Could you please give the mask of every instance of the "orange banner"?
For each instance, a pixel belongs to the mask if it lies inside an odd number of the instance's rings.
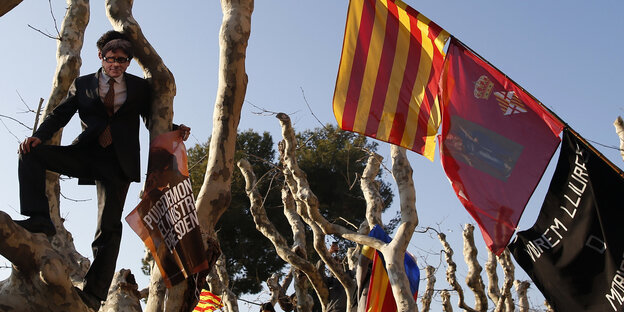
[[[172,131],[159,136],[151,142],[148,166],[148,172],[141,203],[125,218],[129,225],[141,238],[149,249],[159,268],[168,288],[184,280],[193,274],[209,268],[201,237],[200,227],[195,207],[195,203],[188,171],[186,150],[178,131]]]

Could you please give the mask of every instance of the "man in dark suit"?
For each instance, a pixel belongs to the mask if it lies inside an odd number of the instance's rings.
[[[66,98],[46,117],[32,137],[26,138],[19,146],[19,173],[21,213],[30,218],[15,222],[32,233],[44,233],[51,237],[57,232],[50,218],[48,200],[45,193],[45,169],[84,180],[96,180],[98,199],[98,217],[95,239],[92,245],[94,259],[85,277],[84,287],[79,293],[86,304],[97,310],[101,301],[105,300],[115,269],[121,238],[122,226],[121,219],[124,203],[130,182],[140,182],[139,128],[141,116],[149,127],[150,89],[146,79],[125,73],[133,56],[131,43],[120,33],[112,31],[104,34],[98,41],[98,54],[103,67],[95,73],[79,77],[73,83]],[[51,138],[53,134],[66,125],[77,111],[84,129],[70,146],[56,146],[40,144]],[[183,125],[175,126],[186,141],[191,129]]]

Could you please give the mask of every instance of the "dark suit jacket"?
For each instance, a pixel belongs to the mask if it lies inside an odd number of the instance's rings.
[[[79,77],[75,80],[69,90],[67,98],[56,107],[44,120],[33,135],[45,142],[56,132],[67,124],[77,110],[82,123],[83,132],[73,141],[72,145],[86,145],[98,140],[100,134],[110,122],[113,144],[119,163],[129,180],[134,181],[140,181],[139,117],[143,117],[147,127],[149,126],[148,122],[150,103],[150,91],[148,82],[144,79],[127,73],[124,74],[127,90],[127,98],[125,102],[113,115],[109,117],[99,95],[98,76],[95,73]]]

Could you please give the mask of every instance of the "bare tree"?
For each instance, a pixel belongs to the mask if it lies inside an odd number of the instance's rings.
[[[0,283],[0,309],[17,309],[21,311],[88,311],[72,287],[81,281],[89,265],[88,260],[75,252],[70,234],[63,227],[59,212],[59,193],[58,174],[48,174],[46,183],[52,218],[58,233],[49,241],[38,234],[31,234],[14,224],[7,214],[0,212],[0,233],[3,238],[0,244],[0,253],[13,262],[13,273],[9,279]],[[230,177],[233,166],[234,143],[247,83],[245,68],[245,55],[250,29],[253,0],[238,1],[222,0],[222,7],[224,14],[220,38],[221,52],[219,87],[215,107],[213,142],[207,173],[206,184],[210,183],[210,190],[201,191],[197,205],[202,231],[215,238],[213,226],[228,205]],[[173,112],[173,98],[176,94],[174,77],[145,37],[139,25],[132,15],[132,0],[105,0],[106,12],[114,28],[126,34],[134,46],[135,57],[150,83],[154,95],[149,120],[150,138],[154,137],[171,129]],[[57,59],[58,64],[51,95],[43,116],[52,111],[66,95],[72,81],[77,77],[81,65],[80,52],[82,48],[84,31],[89,19],[89,2],[85,0],[67,0],[68,7],[59,36]],[[182,294],[188,291],[184,285],[165,290],[158,270],[152,270],[152,274],[146,311],[162,311],[165,306],[167,311],[178,311],[184,306]],[[105,308],[127,311],[141,310],[138,301],[140,296],[129,273],[121,272],[116,277]],[[223,270],[216,270],[212,284],[225,285],[223,292],[227,293],[227,278],[220,274]],[[22,1],[4,1],[0,7],[0,16],[9,11]],[[225,301],[230,311],[237,311],[236,297],[225,295]],[[49,144],[59,144],[61,135],[60,130]],[[165,305],[165,291],[170,295]],[[51,293],[59,296],[44,296]]]
[[[257,181],[249,163],[243,158],[238,164],[245,178],[247,193],[251,204],[250,211],[258,230],[270,239],[282,259],[291,265],[292,270],[304,273],[315,291],[324,312],[330,310],[331,303],[328,296],[328,287],[323,267],[327,267],[331,275],[343,285],[347,300],[346,311],[364,310],[365,300],[357,299],[353,283],[353,277],[348,275],[346,270],[327,255],[325,244],[325,236],[331,234],[338,235],[363,245],[371,246],[383,253],[386,263],[399,263],[402,268],[405,250],[395,246],[394,254],[389,252],[393,243],[385,244],[364,234],[374,225],[380,224],[382,207],[378,190],[378,184],[375,180],[382,160],[380,156],[375,154],[370,155],[360,181],[360,185],[366,200],[366,220],[358,233],[326,221],[318,211],[318,200],[307,184],[306,175],[298,167],[294,150],[297,144],[288,116],[280,113],[277,116],[281,123],[284,140],[279,145],[281,169],[285,183],[282,193],[285,213],[293,229],[294,245],[288,246],[285,238],[280,234],[267,217],[263,206],[263,199],[256,188]],[[445,311],[452,311],[451,297],[452,293],[459,296],[458,308],[467,311],[488,311],[488,302],[485,285],[481,276],[482,268],[478,261],[477,250],[474,240],[474,226],[468,223],[463,230],[464,245],[463,253],[468,269],[465,284],[475,296],[475,307],[470,307],[464,299],[464,289],[456,277],[456,264],[453,259],[454,250],[447,241],[444,233],[437,233],[442,246],[447,270],[447,281],[451,287],[451,291],[445,290],[440,293]],[[515,305],[510,291],[514,280],[514,269],[507,251],[498,258],[491,253],[486,268],[488,279],[488,292],[498,311],[514,311]],[[410,237],[415,228],[409,229],[409,236],[400,230],[402,225],[405,232],[406,223],[411,222],[415,226],[417,219],[414,203],[414,188],[411,178],[412,172],[401,149],[393,148],[392,155],[394,176],[401,193],[402,224],[397,232],[397,237]],[[313,266],[302,253],[298,242],[304,241],[301,220],[312,232],[315,250],[323,262],[323,266]],[[407,280],[404,272],[394,274],[397,279],[390,281],[399,311],[413,311],[417,304],[410,305],[411,294],[407,292],[394,292],[397,280]],[[427,266],[427,286],[422,298],[422,311],[429,311],[435,291],[435,267]],[[266,282],[273,293],[271,302],[275,303],[279,297],[284,295],[283,288],[279,287],[276,276]],[[521,308],[529,307],[526,296],[527,282],[518,282],[516,287]],[[348,250],[349,269],[354,271],[357,254],[354,250]],[[505,278],[502,286],[498,286],[497,261],[501,265]],[[296,294],[297,301],[304,300],[307,295]],[[309,311],[299,306],[296,311]],[[400,288],[410,289],[408,285]]]
[[[55,310],[63,309],[75,311],[86,311],[87,309],[73,289],[73,285],[81,280],[89,266],[89,261],[76,252],[71,235],[63,226],[59,208],[60,190],[57,174],[50,173],[46,174],[46,194],[49,200],[51,218],[57,230],[57,234],[50,241],[41,234],[31,234],[15,224],[7,214],[0,213],[3,239],[0,245],[0,253],[14,264],[10,278],[0,283],[0,301],[6,309],[16,309],[24,311]],[[57,49],[57,68],[52,84],[54,86],[44,112],[44,116],[50,113],[64,98],[73,80],[77,77],[81,63],[80,51],[82,47],[84,30],[89,20],[89,2],[82,0],[67,0],[68,7],[61,28]],[[61,130],[47,143],[59,145],[61,137]],[[45,296],[50,293],[58,293],[60,296]]]
[[[283,189],[284,206],[292,206],[291,196],[294,200],[297,214],[312,231],[315,250],[329,271],[342,285],[346,294],[347,309],[354,312],[357,307],[357,302],[354,279],[330,255],[325,245],[325,235],[334,234],[361,244],[372,246],[381,252],[385,257],[393,291],[400,311],[415,311],[416,305],[410,292],[403,262],[403,257],[410,238],[418,222],[414,204],[415,197],[411,175],[412,171],[406,158],[404,149],[393,148],[392,158],[395,178],[398,182],[401,199],[402,221],[395,238],[389,244],[329,222],[319,213],[318,200],[309,186],[305,174],[298,166],[295,154],[296,141],[293,128],[287,115],[281,113],[277,115],[281,123],[284,140],[279,144],[282,163],[282,171],[287,188]],[[328,308],[329,303],[327,286],[322,271],[289,249],[284,238],[277,231],[267,218],[262,206],[261,197],[254,188],[255,179],[247,161],[240,161],[239,165],[247,181],[247,190],[251,203],[251,211],[257,226],[273,243],[282,258],[299,270],[305,273],[315,290],[324,311]],[[380,165],[380,156],[372,155],[369,161],[361,182],[367,201],[367,219],[375,223],[380,222],[381,218],[380,200],[371,177],[375,177]]]

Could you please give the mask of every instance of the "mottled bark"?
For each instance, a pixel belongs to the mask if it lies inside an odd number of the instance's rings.
[[[436,280],[435,273],[436,269],[432,266],[428,265],[425,269],[426,275],[426,287],[421,300],[422,305],[421,306],[421,312],[429,312],[435,289],[434,290]]]
[[[209,279],[211,291],[216,294],[221,294],[222,301],[225,307],[227,312],[238,312],[239,310],[237,302],[237,298],[235,294],[230,290],[229,283],[229,277],[226,269],[225,262],[225,255],[221,254],[212,271],[211,276],[213,276]],[[217,287],[219,288],[212,288]]]
[[[290,264],[297,270],[305,273],[320,299],[322,307],[325,307],[327,303],[328,293],[327,287],[322,276],[315,266],[305,258],[305,239],[303,236],[303,246],[295,245],[292,250],[288,246],[286,239],[280,234],[273,224],[268,218],[265,210],[262,204],[262,199],[256,187],[256,179],[250,164],[246,159],[242,159],[237,163],[246,181],[246,192],[250,200],[250,211],[258,230],[273,243],[278,256]],[[285,207],[285,211],[293,211],[294,201],[289,191],[285,190],[282,193],[282,200]],[[292,227],[297,222],[298,217],[289,212],[287,214]],[[298,301],[298,311],[301,304]],[[295,231],[300,232],[297,228]],[[302,244],[301,240],[298,244]]]
[[[65,97],[74,79],[79,76],[82,61],[80,55],[84,39],[84,32],[89,21],[89,2],[84,0],[67,1],[68,7],[60,29],[60,39],[57,44],[57,65],[52,83],[53,87],[48,102],[43,111],[42,120],[57,107]],[[72,235],[62,225],[63,220],[60,216],[60,187],[57,173],[47,172],[46,177],[46,193],[50,209],[51,218],[57,229],[57,235],[52,238],[52,246],[67,262],[77,264],[69,267],[71,280],[76,284],[81,282],[89,267],[90,261],[75,251]],[[62,131],[60,129],[46,144],[56,145],[60,144]]]
[[[515,269],[511,259],[510,253],[508,249],[505,249],[501,255],[497,257],[498,261],[502,268],[504,273],[504,280],[503,284],[501,288],[501,296],[495,308],[494,312],[507,311],[509,312],[514,311],[515,306],[511,294],[511,290],[513,283],[515,279],[514,274]]]
[[[445,233],[438,233],[438,237],[443,247],[443,251],[445,256],[445,260],[447,265],[446,277],[447,281],[454,291],[455,290],[458,296],[458,304],[459,308],[472,312],[476,312],[477,311],[467,305],[465,301],[463,289],[457,280],[456,275],[456,268],[457,266],[453,259],[454,252],[450,245],[447,241]]]
[[[280,297],[283,293],[284,291],[281,287],[279,283],[279,276],[277,273],[273,273],[265,282],[271,294],[270,303],[274,306],[277,304]]]
[[[418,223],[418,217],[415,205],[415,190],[412,178],[413,171],[407,158],[405,149],[392,144],[391,148],[392,166],[392,172],[398,188],[400,201],[401,222],[396,231],[395,236],[391,242],[380,250],[386,260],[386,267],[393,294],[397,305],[397,311],[417,311],[417,305],[410,290],[410,285],[405,271],[404,258],[408,245]]]
[[[254,4],[254,0],[221,0],[223,16],[219,39],[220,49],[219,74],[219,80],[213,116],[213,126],[206,172],[203,183],[197,199],[197,211],[200,223],[204,230],[213,229],[222,214],[229,206],[231,199],[231,190],[230,186],[234,164],[234,154],[237,131],[242,107],[246,92],[248,79],[245,69],[246,50],[250,34],[251,22],[251,16]]]
[[[290,225],[293,236],[293,242],[292,251],[304,259],[307,259],[307,248],[304,223],[301,218],[297,213],[296,205],[294,199],[287,186],[285,184],[281,191],[284,213]],[[309,294],[309,282],[306,274],[302,271],[298,269],[291,269],[291,273],[293,273],[295,294],[297,299],[296,302],[295,310],[300,312],[311,311],[313,304],[313,300]],[[326,289],[326,285],[324,283],[316,286]],[[285,289],[283,285],[281,289]]]
[[[197,198],[196,205],[199,222],[205,235],[217,239],[214,227],[231,202],[231,182],[234,164],[234,155],[238,124],[246,92],[248,79],[245,69],[246,52],[251,26],[251,17],[254,5],[254,0],[221,0],[223,14],[222,23],[219,37],[220,55],[218,77],[218,85],[213,115],[213,127],[205,177]],[[228,290],[225,286],[229,281],[216,279],[215,277],[224,277],[224,274],[213,275],[209,280],[212,287]],[[223,298],[226,305],[238,310],[236,298],[231,293],[226,293]]]
[[[311,311],[314,304],[313,299],[310,295],[309,288],[309,280],[306,274],[299,270],[296,270],[294,274],[294,287],[295,291],[296,301],[295,311],[300,312],[304,312]]]
[[[10,11],[22,2],[22,0],[4,0],[0,2],[0,17],[1,17]]]
[[[488,279],[488,296],[496,306],[500,298],[500,291],[498,285],[499,279],[498,281],[497,266],[497,260],[496,256],[492,251],[488,249],[488,259],[485,265],[486,272]]]
[[[450,298],[450,294],[447,290],[443,290],[441,293],[441,295],[443,310],[445,312],[451,312],[453,311],[452,304]]]
[[[384,243],[367,235],[358,233],[346,228],[328,221],[322,216],[318,208],[318,200],[310,188],[305,174],[299,167],[296,160],[296,155],[295,151],[297,143],[294,130],[288,115],[280,112],[276,117],[281,121],[283,140],[280,144],[280,152],[282,156],[284,167],[283,171],[288,185],[292,194],[297,202],[299,214],[306,223],[311,222],[317,224],[325,234],[333,234],[360,244],[369,246],[378,250],[383,249]]]
[[[171,130],[173,115],[173,99],[176,93],[176,87],[174,77],[170,70],[167,68],[162,59],[144,35],[140,26],[133,16],[132,12],[133,0],[106,0],[105,3],[107,15],[114,29],[123,33],[128,36],[133,46],[134,58],[143,70],[145,77],[149,82],[152,90],[152,101],[150,107],[150,114],[148,126],[150,131],[150,140],[163,133]]]
[[[60,187],[58,181],[58,174],[48,173],[46,177],[46,193],[49,202],[51,218],[57,230],[57,234],[49,240],[38,234],[32,235],[19,227],[5,214],[0,222],[3,237],[2,242],[4,246],[0,253],[14,264],[10,278],[0,283],[0,308],[24,310],[26,306],[34,311],[39,307],[48,307],[40,309],[52,311],[66,311],[71,307],[83,312],[86,308],[72,288],[73,284],[80,284],[89,266],[89,260],[76,252],[71,234],[64,228],[59,206],[60,198]],[[42,117],[50,113],[65,97],[73,80],[78,76],[81,63],[80,52],[83,44],[84,32],[89,20],[89,2],[82,0],[68,0],[66,14],[61,25],[60,36],[57,46],[57,66],[52,83],[53,87]],[[60,130],[45,144],[60,144],[62,130]],[[57,293],[55,297],[50,299],[49,293]]]
[[[280,157],[283,164],[283,173],[285,177],[286,184],[293,195],[296,202],[297,212],[312,230],[314,248],[318,255],[327,267],[331,273],[340,283],[343,287],[347,298],[347,306],[349,311],[353,310],[357,307],[355,294],[356,285],[352,277],[345,272],[343,267],[332,258],[327,249],[325,243],[325,235],[329,234],[323,226],[334,227],[334,225],[326,220],[320,213],[318,200],[316,196],[310,188],[305,174],[298,166],[295,153],[296,141],[293,129],[289,117],[285,114],[281,113],[276,116],[281,121],[284,140],[279,145]],[[359,236],[364,236],[340,226],[335,226],[340,231],[348,235],[355,234]],[[323,309],[325,311],[327,302],[323,300],[324,294],[318,293]]]
[[[464,244],[464,248],[463,252],[465,261],[468,267],[468,272],[466,278],[466,285],[471,289],[475,296],[475,310],[480,311],[487,311],[488,305],[488,301],[485,292],[485,287],[481,275],[482,268],[478,261],[477,254],[478,256],[478,251],[475,245],[474,238],[474,226],[471,224],[466,224],[463,232]]]
[[[361,251],[360,245],[357,245],[357,247],[351,247],[347,249],[346,256],[348,268],[350,271],[355,272],[358,264]]]
[[[614,125],[615,129],[620,141],[620,153],[623,159],[624,159],[624,121],[619,115],[618,118],[614,121]]]
[[[289,312],[293,310],[293,304],[290,299],[290,297],[286,295],[286,292],[290,286],[294,277],[293,270],[291,267],[291,269],[280,285],[279,277],[280,278],[278,273],[274,273],[266,280],[266,284],[271,294],[271,299],[269,300],[274,307],[279,304],[283,311]]]
[[[293,238],[293,243],[292,250],[298,252],[296,253],[307,260],[307,253],[306,255],[307,246],[305,234],[305,227],[303,222],[300,217],[297,213],[295,206],[295,202],[287,186],[285,184],[281,191],[282,197],[282,201],[284,205],[283,211],[291,227],[292,234]]]
[[[380,155],[372,153],[367,161],[367,164],[362,174],[362,177],[360,183],[363,194],[367,204],[366,211],[366,217],[369,227],[371,228],[375,225],[382,225],[381,215],[383,208],[383,201],[379,191],[379,186],[375,179],[378,175],[383,158]]]
[[[164,311],[165,301],[167,290],[165,286],[163,278],[160,271],[156,265],[155,261],[151,261],[150,270],[150,283],[148,289],[148,294],[147,301],[145,309],[146,312],[155,312]]]
[[[83,304],[79,296],[73,289],[73,285],[68,273],[75,264],[67,262],[53,248],[44,234],[32,234],[14,223],[9,215],[0,211],[0,253],[14,265],[9,279],[0,283],[0,311],[21,311],[25,312],[46,311],[56,311],[60,312],[71,311],[85,312],[89,309]]]
[[[394,239],[388,244],[327,221],[320,213],[318,199],[310,188],[305,174],[298,166],[295,152],[296,140],[290,119],[286,114],[280,112],[277,116],[281,123],[284,140],[280,145],[280,150],[284,166],[284,173],[287,184],[297,203],[299,213],[315,234],[315,249],[321,258],[347,291],[347,303],[349,307],[355,307],[356,299],[354,295],[355,286],[352,279],[330,261],[324,242],[320,243],[320,235],[317,230],[321,230],[324,235],[333,234],[360,244],[367,245],[380,251],[386,260],[386,267],[393,292],[397,305],[398,311],[417,311],[417,306],[409,290],[409,282],[405,273],[404,260],[404,255],[412,235],[418,223],[418,218],[415,207],[415,192],[412,177],[412,171],[406,156],[405,149],[392,146],[393,175],[397,183],[399,191],[402,221],[398,228]]]
[[[117,311],[132,312],[141,312],[142,310],[140,303],[141,295],[138,290],[138,286],[134,277],[130,270],[123,269],[115,274],[104,305],[99,310],[103,312],[113,312]]]
[[[528,298],[527,291],[530,286],[530,282],[526,281],[521,281],[517,280],[513,283],[515,284],[516,291],[518,298],[518,308],[519,312],[528,312],[530,308],[529,306],[529,302]]]

